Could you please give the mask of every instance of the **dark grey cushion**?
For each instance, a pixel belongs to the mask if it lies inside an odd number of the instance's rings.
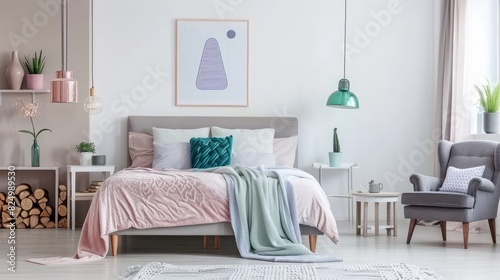
[[[430,191],[425,191],[423,192],[403,193],[401,197],[401,202],[403,205],[422,206],[434,207],[455,208],[465,208],[469,209],[473,208],[475,199],[474,197],[467,194],[459,193],[442,192]]]

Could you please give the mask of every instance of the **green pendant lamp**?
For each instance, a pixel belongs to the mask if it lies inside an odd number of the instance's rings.
[[[350,91],[350,84],[349,80],[345,78],[346,60],[346,21],[347,13],[346,0],[344,0],[345,11],[344,22],[344,74],[343,79],[339,80],[338,90],[332,93],[329,97],[327,101],[327,106],[336,108],[353,109],[359,109],[359,104],[358,99],[354,93]]]

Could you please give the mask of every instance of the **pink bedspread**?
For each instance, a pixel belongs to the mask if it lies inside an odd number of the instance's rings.
[[[83,226],[79,243],[74,259],[83,260],[99,259],[107,255],[108,250],[110,233],[134,227],[138,229],[224,222],[230,222],[228,194],[224,177],[220,174],[205,172],[198,172],[163,170],[157,170],[145,168],[130,168],[117,172],[108,178],[93,200]],[[335,218],[331,212],[327,198],[316,180],[294,177],[289,179],[293,186],[296,198],[299,223],[315,227],[325,233],[335,244],[339,241]],[[51,264],[38,260],[29,260],[33,262]]]

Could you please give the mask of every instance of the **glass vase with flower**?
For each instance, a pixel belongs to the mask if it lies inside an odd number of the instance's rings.
[[[31,147],[31,167],[40,167],[40,148],[37,142],[37,139],[41,132],[47,131],[52,132],[51,130],[46,128],[42,129],[37,132],[35,128],[34,117],[39,115],[38,110],[39,105],[40,107],[40,102],[34,98],[31,102],[26,102],[25,100],[20,98],[18,104],[20,104],[22,113],[24,117],[28,117],[30,118],[32,130],[19,130],[19,132],[29,134],[33,136],[33,143]]]

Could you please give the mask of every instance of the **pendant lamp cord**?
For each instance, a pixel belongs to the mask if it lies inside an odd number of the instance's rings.
[[[94,0],[91,0],[91,87],[94,88]]]
[[[62,50],[61,55],[62,53],[62,70],[65,71],[67,70],[66,65],[67,67],[67,26],[68,22],[67,15],[68,10],[67,7],[67,0],[63,0],[62,2],[61,9],[61,15],[62,35],[62,41],[61,39],[62,44],[61,48]]]
[[[344,0],[344,9],[345,7],[344,14],[344,53],[343,51],[344,59],[344,77],[343,77],[345,80],[346,66],[346,25],[347,11],[346,0]]]

